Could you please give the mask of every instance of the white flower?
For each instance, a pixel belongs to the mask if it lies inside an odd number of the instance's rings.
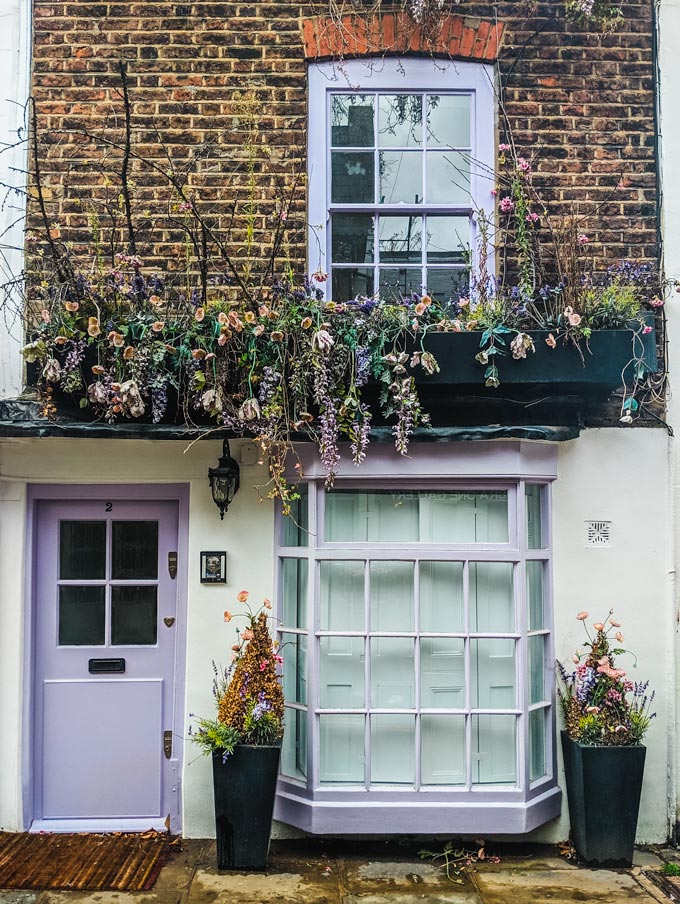
[[[239,418],[244,421],[250,421],[255,420],[260,417],[261,412],[259,402],[254,398],[249,398],[241,406],[239,410]]]
[[[87,389],[87,396],[91,403],[101,405],[107,404],[108,400],[108,393],[104,384],[98,381],[91,384]]]
[[[139,417],[143,415],[145,411],[145,407],[137,383],[133,380],[129,380],[121,384],[119,393],[122,401],[127,408],[130,414],[134,417]]]
[[[518,333],[512,341],[510,346],[513,358],[518,359],[526,358],[527,350],[535,352],[535,348],[533,340],[527,333]]]
[[[56,358],[48,358],[42,372],[42,375],[47,382],[54,383],[60,382],[61,374],[61,367]]]
[[[201,402],[204,409],[208,412],[218,412],[222,410],[222,405],[221,400],[215,389],[208,389],[203,394],[201,398]]]
[[[322,352],[330,349],[334,344],[334,339],[328,331],[324,329],[319,329],[313,336],[312,344],[317,347]]]

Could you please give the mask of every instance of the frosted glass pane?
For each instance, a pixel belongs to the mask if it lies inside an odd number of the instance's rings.
[[[320,566],[320,621],[322,630],[345,631],[364,631],[364,580],[365,566],[363,561],[321,561]]]
[[[308,520],[308,490],[306,484],[300,484],[296,490],[300,498],[290,501],[290,515],[282,518],[282,546],[305,547],[309,543]]]
[[[527,484],[525,487],[526,511],[527,519],[527,545],[529,549],[538,549],[545,548],[543,540],[541,505],[542,488],[534,484]]]
[[[423,160],[422,153],[409,151],[380,151],[379,156],[379,204],[423,204]]]
[[[539,561],[528,561],[526,564],[528,609],[529,623],[529,630],[539,630],[545,627],[544,622],[544,597],[543,586],[544,564]]]
[[[456,95],[442,96],[430,95],[427,100],[427,147],[470,148],[470,95]]]
[[[371,630],[383,632],[411,632],[414,627],[414,610],[413,599],[414,577],[414,566],[412,562],[374,561],[369,565],[370,587],[370,618]]]
[[[333,203],[373,203],[375,195],[374,170],[374,152],[333,152],[331,154],[331,199]]]
[[[287,633],[282,633],[281,638],[280,653],[284,660],[282,670],[282,681],[285,701],[303,704],[307,703],[307,636]]]
[[[355,784],[364,782],[365,743],[364,732],[364,716],[355,714],[333,714],[319,716],[320,750],[320,784]]]
[[[532,711],[529,715],[529,749],[530,771],[530,780],[533,781],[542,777],[546,774],[546,718],[549,710],[545,709]]]
[[[420,593],[420,630],[424,632],[457,633],[464,631],[463,614],[464,610],[463,595],[463,579],[464,567],[462,562],[430,562],[422,561],[420,565],[419,575]]]
[[[75,645],[88,646],[103,645],[105,641],[105,588],[101,586],[60,586],[59,590],[58,645]]]
[[[505,715],[489,715],[481,714],[472,717],[473,761],[473,784],[514,784],[516,780],[516,717]]]
[[[371,638],[370,644],[371,662],[371,707],[376,708],[414,708],[415,693],[414,642],[411,638]]]
[[[529,664],[530,704],[541,702],[545,700],[545,637],[542,635],[528,637]]]
[[[516,705],[516,696],[515,641],[510,639],[479,639],[470,641],[471,651],[471,702],[473,708],[488,709],[514,709]]]
[[[465,663],[463,639],[431,638],[422,638],[420,642],[420,685],[421,707],[429,708],[465,709]]]
[[[515,620],[513,582],[513,563],[479,562],[470,564],[469,575],[470,631],[485,633],[502,633],[514,631]]]
[[[332,216],[331,227],[331,237],[332,259],[333,263],[372,263],[374,256],[374,219],[371,215],[359,214],[340,214],[336,213]]]
[[[466,206],[471,204],[470,187],[470,155],[452,151],[438,152],[427,152],[427,203],[442,205],[446,204]]]
[[[357,94],[334,94],[331,99],[331,135],[332,145],[338,147],[371,147],[374,143],[374,96]]]
[[[60,541],[59,550],[60,564],[59,575],[61,580],[89,580],[105,578],[106,560],[106,521],[60,521]]]
[[[459,785],[465,783],[465,768],[466,762],[465,749],[465,716],[440,716],[424,715],[421,719],[421,782],[425,785]]]
[[[362,637],[321,637],[320,642],[319,667],[319,684],[320,706],[325,709],[354,709],[363,708],[365,704],[364,688],[365,684],[365,642]]]
[[[415,777],[415,717],[410,715],[377,714],[371,716],[371,784],[413,784]]]
[[[300,628],[307,628],[307,602],[308,562],[304,559],[281,559],[283,601],[282,626]]]
[[[112,521],[112,579],[158,579],[158,521]]]
[[[334,491],[326,494],[325,515],[325,539],[331,542],[350,541],[365,542],[414,541],[418,539],[418,499],[416,494],[393,491],[377,491],[364,493],[352,491]]]
[[[281,756],[281,770],[283,775],[304,781],[307,775],[307,712],[286,708],[284,718],[284,732]]]
[[[421,95],[382,95],[379,100],[378,135],[378,144],[382,147],[416,147],[422,145],[423,120],[422,106],[423,99]]]
[[[421,519],[420,537],[422,541],[453,543],[476,542],[489,542],[500,543],[508,541],[508,506],[507,493],[503,491],[453,492],[437,491],[419,494]]]
[[[379,260],[383,263],[420,263],[422,259],[422,218],[418,216],[405,217],[399,216],[381,216],[379,220]]]

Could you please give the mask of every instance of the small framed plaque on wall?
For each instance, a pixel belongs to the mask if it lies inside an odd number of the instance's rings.
[[[200,579],[201,583],[226,583],[226,551],[201,551],[200,556]]]

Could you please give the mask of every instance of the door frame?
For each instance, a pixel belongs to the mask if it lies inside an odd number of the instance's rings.
[[[173,759],[177,759],[177,811],[171,814],[171,831],[175,834],[181,833],[183,822],[183,806],[182,785],[184,761],[184,739],[186,680],[189,513],[190,485],[139,483],[86,485],[82,484],[33,484],[27,484],[26,515],[25,597],[23,692],[22,717],[22,809],[24,830],[29,831],[34,817],[34,771],[36,764],[33,744],[35,736],[35,682],[37,641],[36,634],[36,560],[38,521],[36,516],[38,503],[42,501],[88,501],[125,499],[136,501],[173,501],[178,503],[178,542],[177,602],[175,641],[175,671],[173,705]]]

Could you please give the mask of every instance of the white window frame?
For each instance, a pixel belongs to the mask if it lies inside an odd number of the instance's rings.
[[[479,63],[410,58],[390,58],[382,60],[355,60],[343,62],[342,67],[333,62],[311,64],[308,70],[308,265],[310,272],[329,272],[331,265],[329,225],[330,217],[329,93],[371,91],[465,93],[471,95],[471,217],[470,250],[475,258],[477,211],[484,209],[490,218],[494,207],[492,191],[494,187],[496,132],[496,104],[493,68]],[[441,214],[447,212],[447,207],[423,204],[421,209],[424,214],[429,209]],[[330,294],[330,280],[320,286],[325,294]],[[395,216],[394,206],[388,211]],[[452,215],[457,211],[451,206]]]

